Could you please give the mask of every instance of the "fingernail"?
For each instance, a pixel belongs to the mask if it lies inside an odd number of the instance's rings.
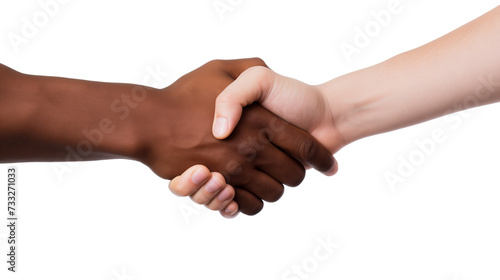
[[[201,169],[199,169],[195,171],[191,177],[191,180],[194,184],[199,185],[201,184],[208,178],[209,174],[203,170]]]
[[[231,198],[231,196],[232,196],[230,191],[226,189],[222,191],[217,197],[218,200],[221,201],[225,201]]]
[[[238,212],[238,208],[236,207],[226,207],[224,211],[229,214],[232,215],[236,214]],[[230,209],[230,208],[234,208],[235,209]]]
[[[221,184],[216,180],[214,179],[212,179],[208,181],[204,188],[205,188],[206,191],[210,193],[214,193],[220,189],[221,188]]]
[[[227,118],[223,117],[218,117],[216,120],[214,128],[214,136],[217,137],[223,137],[226,133],[228,129],[228,122]]]
[[[225,209],[226,215],[227,216],[223,216],[227,219],[233,219],[238,216],[239,212],[237,211],[231,213],[230,211],[226,210]]]

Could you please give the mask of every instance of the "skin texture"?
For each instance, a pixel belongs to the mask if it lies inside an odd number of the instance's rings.
[[[396,56],[379,64],[334,79],[318,86],[311,86],[296,80],[279,75],[264,67],[253,67],[242,73],[238,79],[223,91],[217,99],[213,128],[214,135],[220,139],[227,137],[238,122],[243,107],[256,102],[288,121],[309,132],[333,153],[352,142],[373,135],[405,127],[458,111],[500,101],[500,18],[500,8],[498,7],[479,18],[440,38],[421,47]],[[204,184],[189,184],[181,185],[191,173],[184,173],[181,177],[173,179],[171,189],[189,189],[193,196],[204,189]],[[227,218],[235,215],[231,211],[221,212]]]
[[[216,139],[211,131],[216,96],[249,67],[265,65],[259,58],[229,61],[212,61],[184,76],[167,88],[155,89],[138,85],[103,83],[61,78],[25,75],[4,66],[0,67],[0,120],[10,120],[0,123],[0,162],[90,160],[125,158],[143,162],[162,178],[171,179],[195,163],[201,163],[217,173],[212,177],[235,188],[212,188],[209,193],[219,195],[221,201],[206,201],[209,207],[228,206],[233,196],[242,213],[252,215],[258,213],[263,207],[263,201],[277,201],[283,193],[283,183],[294,187],[304,179],[305,171],[301,161],[312,165],[323,171],[333,169],[334,161],[330,153],[306,132],[282,120],[259,105],[248,106],[243,112],[240,122],[231,136],[223,140]]]

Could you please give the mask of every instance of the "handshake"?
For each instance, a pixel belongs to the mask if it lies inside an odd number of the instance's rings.
[[[68,160],[68,150],[80,152],[79,160],[97,160],[119,158],[137,160],[147,165],[160,177],[171,180],[170,189],[177,195],[191,197],[196,203],[203,204],[227,217],[234,217],[239,212],[250,215],[257,214],[263,207],[263,201],[275,202],[283,195],[284,185],[297,186],[304,179],[306,167],[312,167],[327,175],[335,174],[338,167],[332,155],[346,145],[362,138],[412,125],[457,111],[500,101],[499,7],[439,39],[370,67],[335,78],[323,84],[312,86],[273,72],[260,59],[218,60],[212,61],[184,76],[166,88],[158,89],[128,84],[104,83],[61,78],[24,75],[0,64],[0,162],[49,161]],[[94,131],[97,126],[104,132],[93,144],[81,145],[87,131]],[[127,104],[122,109],[116,102]],[[393,176],[385,180],[399,180]]]
[[[283,195],[284,185],[298,186],[305,177],[305,166],[310,166],[330,175],[336,171],[335,162],[330,151],[307,132],[316,128],[301,121],[293,125],[252,101],[248,91],[256,90],[258,83],[251,86],[233,83],[243,72],[250,77],[240,82],[249,83],[255,74],[260,75],[269,70],[260,58],[237,60],[214,60],[185,75],[163,90],[138,85],[106,83],[51,77],[25,75],[0,64],[0,118],[9,121],[0,123],[0,162],[83,160],[96,160],[118,158],[137,160],[147,165],[160,177],[171,180],[170,188],[178,195],[191,196],[195,202],[207,205],[210,209],[219,210],[227,217],[235,216],[239,211],[252,216],[262,210],[264,201],[275,202]],[[225,90],[231,90],[236,93],[229,92],[219,97],[219,105],[230,106],[225,113],[234,113],[233,119],[217,118],[218,122],[214,129],[218,134],[214,137],[212,130],[217,98]],[[289,112],[298,109],[294,103],[276,104],[276,108]],[[230,102],[237,101],[236,97],[245,98],[248,102],[242,106],[234,106],[224,102],[223,96]],[[311,103],[311,112],[317,113],[319,109],[316,104]],[[205,165],[192,167],[180,177],[176,177],[195,164]],[[312,101],[319,96],[302,96]],[[234,131],[229,135],[230,124]]]
[[[169,109],[160,108],[156,111],[151,112],[151,118],[141,134],[151,136],[145,162],[149,166],[161,177],[172,180],[169,187],[176,195],[189,196],[196,202],[202,204],[213,210],[221,210],[221,214],[226,217],[233,217],[240,211],[245,214],[252,215],[257,214],[263,207],[263,201],[275,202],[282,196],[284,189],[283,185],[298,186],[305,177],[305,166],[310,166],[324,173],[333,175],[336,170],[336,165],[330,151],[309,134],[319,123],[301,120],[289,123],[254,102],[259,101],[262,87],[271,73],[262,60],[256,58],[229,61],[215,60],[182,77],[170,86],[151,98],[159,98],[154,104],[165,104]],[[293,96],[282,104],[276,103],[277,112],[302,113],[306,109],[310,115],[319,113],[322,100],[313,92],[305,91],[301,97],[309,99],[309,108],[303,108],[305,104],[291,104]],[[218,113],[233,114],[231,119],[214,113],[217,101]],[[182,176],[173,178],[194,164],[202,164],[206,166],[195,166],[187,170]],[[288,94],[293,94],[296,89],[290,88]],[[234,129],[229,136],[230,125]],[[292,102],[305,102],[296,99]],[[160,120],[161,124],[152,124]]]

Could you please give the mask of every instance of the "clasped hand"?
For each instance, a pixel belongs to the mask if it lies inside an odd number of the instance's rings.
[[[141,155],[142,161],[161,177],[168,179],[172,179],[194,164],[202,164],[211,170],[222,174],[227,183],[234,187],[235,194],[234,199],[242,213],[252,215],[258,213],[263,207],[263,201],[275,202],[282,196],[284,189],[283,185],[296,186],[301,183],[305,175],[304,165],[310,165],[323,172],[331,170],[335,162],[330,152],[308,133],[281,119],[259,105],[255,104],[245,107],[241,120],[229,138],[222,140],[216,139],[212,133],[212,127],[216,97],[245,70],[253,66],[265,65],[259,58],[227,61],[218,60],[210,62],[180,78],[170,86],[151,96],[148,101],[151,106],[144,106],[148,111],[149,119],[143,121],[140,134],[146,136],[144,153]]]

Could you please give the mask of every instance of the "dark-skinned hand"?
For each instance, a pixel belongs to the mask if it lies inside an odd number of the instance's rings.
[[[239,76],[243,71],[252,66],[265,65],[260,59],[227,60],[218,60],[212,61],[178,79],[175,83],[156,94],[148,96],[148,106],[141,106],[149,111],[149,120],[144,120],[141,135],[146,135],[146,150],[142,161],[161,177],[171,179],[180,174],[189,167],[196,164],[203,164],[213,171],[221,172],[229,184],[236,188],[235,200],[238,204],[242,213],[253,215],[259,212],[263,206],[262,200],[272,202],[277,201],[282,195],[284,190],[283,185],[295,186],[301,183],[305,175],[305,171],[302,162],[309,163],[321,171],[329,170],[334,163],[332,155],[318,142],[306,132],[284,121],[262,107],[254,104],[245,108],[240,122],[229,138],[221,141],[213,137],[212,128],[215,100],[219,93]]]

